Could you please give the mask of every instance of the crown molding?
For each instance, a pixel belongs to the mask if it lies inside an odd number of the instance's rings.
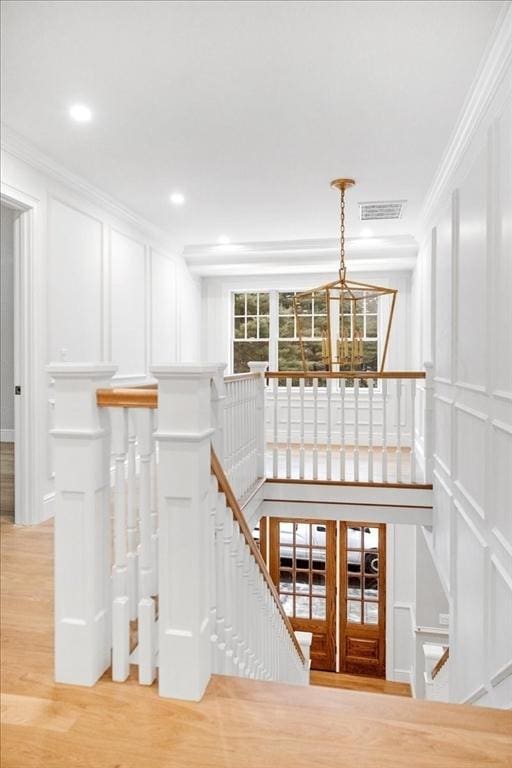
[[[41,151],[21,135],[6,124],[1,123],[0,144],[2,151],[21,161],[55,181],[86,197],[90,202],[100,207],[114,217],[142,230],[157,241],[164,244],[175,254],[180,254],[183,248],[183,243],[179,243],[172,235],[141,216],[80,176],[75,174]]]
[[[321,239],[253,242],[233,244],[228,246],[208,244],[186,246],[182,253],[190,272],[202,276],[277,274],[290,274],[330,272],[337,267],[339,260],[339,240],[334,238]],[[370,238],[349,238],[346,242],[346,259],[348,266],[352,266],[359,271],[366,271],[394,269],[412,269],[415,263],[418,247],[416,240],[410,235],[391,236]]]
[[[507,0],[497,20],[494,30],[456,124],[432,183],[426,195],[420,217],[421,229],[425,230],[437,206],[449,188],[450,182],[470,142],[475,134],[488,107],[512,62],[512,0]]]

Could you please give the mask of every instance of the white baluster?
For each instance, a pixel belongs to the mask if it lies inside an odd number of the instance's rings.
[[[353,452],[354,472],[354,479],[357,483],[359,480],[359,387],[360,381],[357,377],[354,381],[354,448]]]
[[[277,478],[278,476],[278,462],[279,460],[278,451],[278,385],[279,381],[277,377],[273,379],[273,444],[272,448],[273,464],[273,472],[272,477]]]
[[[387,379],[385,378],[381,380],[382,382],[382,482],[386,483],[388,479],[387,474],[387,400]]]
[[[129,409],[128,414],[128,448],[127,471],[127,555],[128,577],[128,591],[130,607],[130,620],[134,621],[137,617],[138,589],[138,561],[137,544],[138,540],[137,519],[136,474],[136,433],[134,413]]]
[[[344,481],[345,479],[346,452],[345,443],[345,403],[346,381],[345,379],[340,379],[340,481]]]
[[[313,406],[314,404],[313,413],[313,480],[318,480],[318,378],[313,378]]]
[[[299,462],[299,475],[300,479],[304,479],[305,463],[305,453],[304,440],[305,426],[304,422],[305,418],[304,400],[305,380],[301,376],[299,385],[300,403],[300,439]]]
[[[151,491],[151,456],[153,452],[153,441],[152,414],[150,409],[145,408],[138,411],[137,416],[137,427],[140,457],[139,498],[139,516],[140,536],[139,559],[139,588],[138,621],[139,644],[138,648],[139,682],[148,685],[152,684],[156,676],[156,638],[155,603],[151,596],[154,587],[152,548]]]
[[[329,482],[332,478],[332,443],[331,420],[331,412],[332,380],[327,378],[326,383],[327,413],[327,422],[326,427],[327,431],[326,440],[326,478]]]
[[[401,461],[402,457],[401,448],[401,395],[402,383],[400,379],[396,379],[396,453],[395,451],[396,458],[396,479],[399,484],[402,479],[402,468]]]
[[[152,442],[152,449],[150,465],[151,487],[150,499],[151,519],[151,550],[152,574],[151,595],[157,595],[158,591],[158,514],[157,501],[158,497],[157,456],[157,447],[155,443],[154,436],[157,424],[157,409],[151,410],[151,428],[153,437]]]
[[[415,424],[416,392],[416,379],[410,379],[411,403],[411,425],[410,432],[411,436],[410,461],[410,483],[416,483],[416,435]]]
[[[374,379],[367,379],[368,387],[369,418],[368,431],[368,481],[373,483],[373,409]]]
[[[250,581],[250,573],[252,556],[249,549],[248,545],[245,545],[243,551],[243,558],[242,575],[244,587],[244,593],[245,597],[244,602],[243,617],[244,635],[245,643],[244,654],[242,659],[241,668],[245,677],[249,677],[250,671],[251,637],[251,619],[252,607],[250,597],[251,590]]]
[[[286,447],[286,478],[291,478],[291,430],[292,426],[291,405],[291,385],[292,383],[291,378],[287,378],[286,381],[287,414],[287,424]]]
[[[125,466],[127,451],[127,439],[128,435],[127,412],[126,408],[111,408],[112,434],[112,449],[115,465],[114,533],[114,563],[112,576],[113,580],[112,633],[112,679],[116,681],[125,681],[129,675],[130,611],[128,592],[126,487]]]

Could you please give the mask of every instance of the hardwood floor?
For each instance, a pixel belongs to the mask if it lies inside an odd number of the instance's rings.
[[[0,515],[14,518],[14,443],[0,442]]]
[[[433,704],[390,695],[386,696],[314,686],[301,688],[214,676],[202,702],[195,704],[158,698],[156,689],[139,686],[134,678],[123,684],[112,683],[108,674],[92,689],[53,683],[52,578],[53,527],[51,521],[35,528],[17,527],[3,520],[2,527],[2,768],[247,768],[271,768],[276,765],[297,768],[331,768],[354,764],[362,768],[510,768],[512,764],[512,713],[467,706]]]
[[[354,675],[332,672],[316,671],[312,671],[310,675],[310,681],[311,685],[372,693],[388,694],[399,696],[411,697],[411,692],[410,685],[406,683],[402,683],[358,675]]]

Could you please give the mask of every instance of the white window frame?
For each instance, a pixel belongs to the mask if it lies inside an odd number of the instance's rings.
[[[274,288],[270,289],[256,288],[232,288],[230,292],[230,322],[229,326],[230,330],[229,348],[230,352],[230,372],[233,373],[234,361],[234,346],[235,338],[234,333],[235,303],[235,294],[246,293],[253,293],[258,294],[265,293],[269,294],[269,336],[268,341],[269,345],[269,371],[278,371],[278,341],[297,341],[297,338],[279,338],[279,293],[300,293],[303,289],[299,288],[281,289]],[[380,357],[382,340],[380,332],[382,326],[381,309],[378,304],[377,319],[377,336],[362,339],[368,341],[376,340],[377,344],[377,361]],[[339,313],[336,306],[331,315],[331,334],[335,332],[339,318]],[[266,338],[251,339],[238,341],[248,343],[268,340]],[[380,389],[380,381],[377,379],[377,385],[374,390]],[[317,377],[321,379],[321,371]]]

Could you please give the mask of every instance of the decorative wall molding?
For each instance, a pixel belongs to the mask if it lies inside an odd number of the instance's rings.
[[[426,197],[420,217],[422,228],[426,230],[440,202],[449,192],[455,173],[473,138],[512,60],[512,6],[508,1],[504,6],[496,22],[495,30],[474,80],[457,123]]]
[[[161,229],[134,211],[125,206],[80,176],[71,172],[52,158],[43,153],[32,144],[6,124],[1,123],[1,149],[5,152],[22,161],[55,181],[73,189],[106,212],[114,217],[128,222],[164,244],[172,251],[179,254],[184,246],[178,241],[169,233]]]

